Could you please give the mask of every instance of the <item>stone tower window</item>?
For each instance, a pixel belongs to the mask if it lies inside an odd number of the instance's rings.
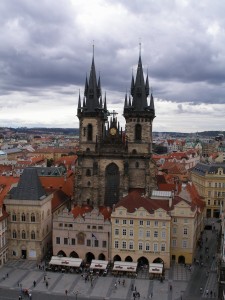
[[[142,126],[140,124],[136,124],[135,127],[135,140],[137,141],[141,141],[142,139]]]
[[[31,233],[31,239],[35,239],[35,232],[33,230]]]
[[[17,237],[17,235],[16,230],[13,230],[12,238],[13,237],[15,240]]]
[[[35,222],[35,216],[33,212],[31,215],[31,222]]]
[[[88,124],[87,129],[87,139],[88,141],[92,141],[93,139],[93,128],[92,124]]]
[[[26,234],[24,230],[22,232],[22,239],[26,239]]]
[[[92,170],[88,169],[86,171],[86,176],[89,176],[87,177],[91,176],[91,171]]]
[[[21,221],[25,222],[26,220],[25,214],[23,213],[21,217]]]
[[[12,215],[12,221],[16,221],[17,219],[16,214],[14,212]]]

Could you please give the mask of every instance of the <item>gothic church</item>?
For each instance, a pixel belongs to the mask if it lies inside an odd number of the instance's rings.
[[[107,103],[106,96],[102,97],[101,84],[100,76],[97,81],[94,58],[93,55],[90,74],[89,78],[86,77],[83,102],[79,94],[77,113],[80,128],[78,157],[76,165],[75,190],[74,205],[80,205],[107,206],[111,207],[130,192],[135,189],[139,191],[147,196],[151,196],[151,191],[156,188],[155,175],[155,166],[152,160],[152,124],[155,117],[154,101],[152,93],[150,92],[148,76],[144,78],[141,56],[140,54],[137,68],[136,79],[132,74],[130,95],[125,95],[123,115],[125,119],[125,132],[121,129],[115,112],[111,113],[107,110]]]

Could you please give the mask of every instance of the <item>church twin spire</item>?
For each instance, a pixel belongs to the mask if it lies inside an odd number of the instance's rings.
[[[152,93],[152,91],[150,95],[150,102],[148,105],[148,97],[150,92],[148,75],[147,73],[146,80],[144,80],[144,74],[143,70],[141,56],[140,52],[139,57],[137,71],[135,81],[134,79],[134,75],[132,74],[130,93],[129,99],[126,92],[124,104],[124,116],[128,117],[131,112],[135,112],[142,113],[146,114],[146,112],[150,113],[153,118],[155,117],[154,100]],[[78,118],[81,113],[84,114],[94,114],[98,115],[101,110],[105,117],[107,114],[107,109],[106,96],[105,94],[104,104],[102,100],[101,82],[100,75],[97,82],[94,58],[94,50],[93,55],[90,73],[89,80],[86,75],[86,77],[84,93],[83,106],[81,104],[80,94],[79,92],[78,107]]]

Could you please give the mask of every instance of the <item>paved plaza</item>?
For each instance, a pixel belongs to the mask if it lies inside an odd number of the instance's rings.
[[[45,272],[37,267],[36,263],[25,260],[15,261],[10,261],[0,269],[0,300],[17,299],[19,298],[1,297],[1,288],[15,291],[19,297],[21,289],[29,289],[32,294],[32,300],[47,299],[46,295],[60,295],[66,297],[61,299],[103,299],[117,300],[124,299],[134,299],[132,287],[141,295],[138,299],[171,300],[184,300],[205,298],[210,299],[217,299],[217,262],[213,257],[216,251],[216,234],[210,230],[204,233],[208,240],[205,246],[210,245],[208,256],[204,255],[204,248],[201,250],[204,257],[204,266],[193,265],[191,270],[183,265],[174,264],[165,274],[165,279],[162,283],[158,279],[148,280],[147,270],[143,270],[139,273],[137,278],[132,278],[122,277],[119,284],[119,277],[114,277],[109,274],[105,277],[94,277],[93,284],[89,281],[85,281],[81,274],[71,274],[56,272]],[[200,287],[202,287],[202,294],[200,294]],[[125,284],[121,283],[125,278]],[[67,295],[64,294],[67,289]],[[45,285],[47,280],[48,286]],[[202,254],[199,251],[198,255]],[[172,291],[169,287],[172,286]],[[207,296],[207,289],[209,294]]]

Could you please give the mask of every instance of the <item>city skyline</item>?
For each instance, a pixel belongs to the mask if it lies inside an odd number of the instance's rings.
[[[79,128],[76,112],[79,92],[83,95],[86,74],[89,75],[91,63],[93,43],[95,48],[95,62],[97,74],[101,75],[102,93],[107,96],[108,110],[117,110],[120,123],[124,128],[124,120],[122,115],[125,92],[129,93],[132,71],[135,75],[141,43],[141,53],[144,71],[148,76],[155,100],[156,117],[153,124],[153,131],[165,131],[192,132],[212,130],[222,130],[225,126],[224,114],[225,108],[224,89],[225,85],[224,25],[223,13],[225,4],[218,0],[213,3],[209,0],[197,3],[193,0],[189,1],[141,1],[115,1],[105,0],[91,1],[87,0],[85,5],[80,1],[51,1],[22,1],[15,2],[9,1],[0,3],[2,17],[0,55],[1,72],[0,81],[0,126],[17,127],[52,127]]]

